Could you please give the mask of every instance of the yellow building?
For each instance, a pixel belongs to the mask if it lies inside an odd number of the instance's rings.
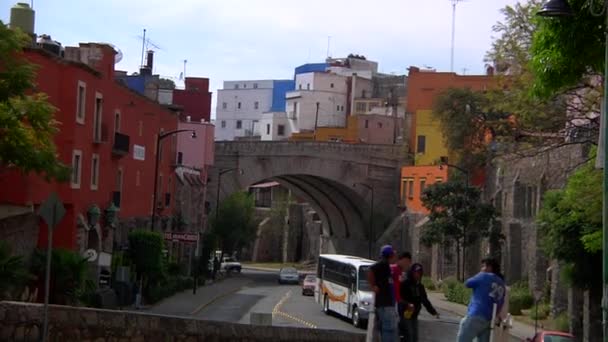
[[[347,117],[347,127],[318,127],[316,132],[305,132],[293,133],[289,140],[294,141],[327,141],[351,143],[386,144],[392,144],[394,139],[395,129],[395,118],[384,115],[371,114],[369,115],[356,115]]]
[[[442,132],[441,133],[440,121],[434,118],[432,110],[419,110],[415,112],[416,118],[415,128],[416,136],[414,150],[416,154],[415,161],[415,165],[431,165],[438,164],[442,158],[448,158],[449,152],[446,146]]]

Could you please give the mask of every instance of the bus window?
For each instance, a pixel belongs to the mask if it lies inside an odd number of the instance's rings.
[[[362,291],[371,291],[371,288],[369,283],[367,279],[367,275],[369,268],[369,266],[363,266],[359,268],[358,281],[358,289]]]

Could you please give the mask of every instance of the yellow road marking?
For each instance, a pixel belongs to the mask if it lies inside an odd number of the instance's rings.
[[[318,328],[315,324],[308,322],[302,319],[289,314],[285,312],[281,311],[281,308],[284,303],[291,295],[292,291],[290,289],[274,307],[272,312],[273,316],[281,316],[285,318],[289,319],[308,327],[314,329]]]

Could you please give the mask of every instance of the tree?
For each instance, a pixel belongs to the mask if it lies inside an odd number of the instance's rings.
[[[440,93],[434,102],[433,115],[439,120],[443,136],[446,142],[446,146],[451,152],[459,155],[461,159],[460,163],[467,169],[474,169],[484,164],[487,154],[488,136],[495,136],[498,132],[509,128],[509,115],[495,110],[485,93],[474,91],[468,88],[451,88]]]
[[[212,219],[212,232],[217,238],[222,250],[226,252],[235,252],[254,239],[257,226],[255,218],[255,202],[253,196],[245,192],[237,192],[225,199],[221,204],[217,216]]]
[[[63,180],[68,180],[69,169],[59,161],[53,138],[58,131],[59,123],[53,119],[55,108],[48,103],[46,94],[35,92],[36,67],[25,60],[21,53],[31,39],[19,31],[10,29],[0,20],[0,87],[0,167],[10,169],[14,168],[26,173],[33,172],[43,175],[48,179]]]
[[[21,256],[17,256],[11,255],[9,246],[5,241],[0,241],[0,300],[13,299],[17,292],[21,290],[24,283],[29,277],[26,267]]]
[[[51,259],[51,274],[49,299],[51,303],[66,305],[74,305],[79,303],[87,293],[94,291],[95,283],[90,279],[89,270],[89,261],[73,251],[61,249],[53,249]],[[46,250],[36,250],[33,255],[32,260],[32,273],[37,277],[40,284],[42,284],[45,278],[47,254]]]
[[[594,168],[594,161],[589,161],[570,176],[565,189],[546,192],[543,199],[543,206],[537,218],[541,232],[543,249],[552,257],[564,262],[568,265],[567,277],[573,285],[582,288],[588,288],[601,285],[601,273],[596,270],[601,269],[602,233],[602,171]],[[592,158],[596,152],[591,152]]]
[[[171,89],[171,90],[175,89],[176,86],[173,80],[165,78],[160,78],[159,81],[159,88],[162,89]]]
[[[435,183],[426,189],[422,196],[423,205],[429,210],[428,220],[422,232],[421,241],[426,245],[449,243],[455,242],[458,253],[461,246],[468,247],[481,238],[489,237],[495,239],[491,234],[501,234],[495,230],[491,229],[496,215],[496,211],[493,205],[482,203],[481,192],[477,187],[470,187],[460,182]]]
[[[138,277],[141,280],[144,276],[149,279],[158,279],[162,276],[163,270],[163,237],[158,233],[141,229],[131,232],[128,237],[129,243],[129,252],[131,260],[135,266]]]

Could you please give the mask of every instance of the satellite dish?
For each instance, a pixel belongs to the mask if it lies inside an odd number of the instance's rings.
[[[118,64],[123,58],[123,54],[121,50],[113,44],[109,43],[101,43],[112,47],[115,51],[116,52],[115,57],[115,64]]]
[[[96,258],[98,257],[97,252],[93,249],[86,249],[88,250],[84,251],[82,256],[88,261],[91,262],[93,262],[98,259]]]

